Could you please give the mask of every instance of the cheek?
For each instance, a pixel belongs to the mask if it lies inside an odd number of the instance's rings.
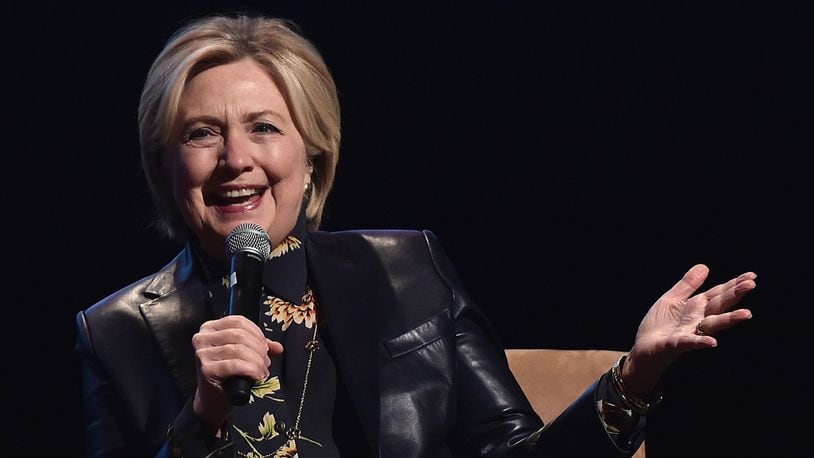
[[[263,165],[264,171],[271,182],[280,182],[290,180],[295,173],[297,168],[297,159],[294,155],[289,153],[283,154],[269,154]]]
[[[284,197],[289,201],[298,200],[304,192],[305,182],[305,176],[306,168],[302,165],[298,163],[291,163],[284,171],[278,169],[279,175],[273,179],[276,184],[273,186],[280,197]]]
[[[307,160],[305,156],[304,146],[296,146],[287,148],[279,154],[269,155],[264,168],[265,173],[269,181],[280,197],[294,198],[303,193],[307,168]]]
[[[184,187],[200,187],[204,182],[209,174],[210,169],[201,155],[177,153],[170,158],[170,173],[172,182]]]
[[[169,160],[168,177],[174,199],[177,204],[182,210],[190,205],[194,205],[194,201],[202,199],[200,195],[200,189],[205,179],[205,175],[202,171],[201,165],[184,157],[180,153],[175,153]]]

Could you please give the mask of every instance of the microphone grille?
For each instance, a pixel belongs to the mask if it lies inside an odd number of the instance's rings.
[[[253,223],[243,223],[238,225],[230,231],[225,240],[227,255],[230,256],[239,251],[257,251],[264,259],[268,258],[270,251],[270,240],[268,234],[260,225]]]

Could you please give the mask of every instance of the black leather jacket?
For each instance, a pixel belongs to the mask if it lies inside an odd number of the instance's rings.
[[[374,455],[400,458],[450,456],[577,456],[582,457],[625,456],[608,436],[597,415],[594,398],[595,383],[555,422],[544,427],[510,373],[502,347],[484,316],[470,300],[434,235],[427,231],[348,231],[312,233],[306,247],[310,280],[325,313],[351,397]],[[77,315],[78,336],[77,347],[82,363],[88,456],[170,456],[174,453],[166,443],[171,426],[192,441],[181,445],[187,458],[204,449],[189,402],[197,382],[191,337],[211,315],[205,300],[206,292],[187,248],[159,272],[132,284]],[[359,326],[360,316],[368,325]]]

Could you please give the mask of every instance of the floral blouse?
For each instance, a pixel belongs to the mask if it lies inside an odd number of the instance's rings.
[[[248,458],[288,458],[301,456],[340,457],[332,436],[333,411],[336,399],[337,373],[331,356],[322,340],[321,334],[326,331],[324,322],[320,318],[316,298],[307,281],[307,270],[303,244],[305,235],[304,218],[301,217],[293,233],[274,248],[263,269],[263,299],[257,321],[267,338],[281,343],[286,351],[272,359],[269,376],[252,387],[250,399],[246,405],[235,408],[231,416],[226,437],[217,444],[212,456],[218,456],[218,452]],[[213,314],[219,317],[227,313],[229,277],[217,263],[204,262],[204,270],[208,283]]]

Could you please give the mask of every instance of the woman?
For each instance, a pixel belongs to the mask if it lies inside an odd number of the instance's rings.
[[[717,345],[714,334],[752,317],[748,310],[733,308],[756,285],[751,271],[696,295],[709,270],[697,264],[653,305],[641,322],[632,350],[545,429],[515,382],[489,323],[471,302],[434,235],[427,231],[318,231],[322,210],[333,181],[340,143],[339,108],[333,79],[316,49],[282,20],[242,16],[201,18],[176,32],[156,59],[145,81],[139,111],[142,159],[149,185],[169,235],[186,243],[183,251],[160,271],[134,283],[78,314],[78,350],[82,358],[89,456],[381,456],[385,457],[474,456],[628,456],[642,443],[647,414],[658,401],[658,379],[683,352]],[[268,233],[273,249],[264,263],[259,321],[228,314],[229,266],[223,240],[240,223],[257,224]],[[222,384],[237,377],[254,380],[249,403],[238,407],[229,402]]]

